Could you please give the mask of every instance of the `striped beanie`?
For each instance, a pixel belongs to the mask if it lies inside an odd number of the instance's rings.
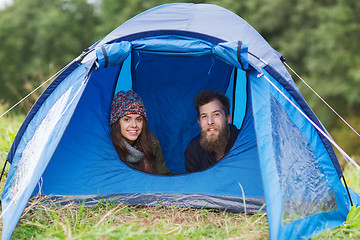
[[[130,91],[119,91],[114,97],[112,102],[110,120],[110,125],[114,124],[117,120],[124,116],[131,114],[138,114],[144,116],[147,121],[147,117],[145,107],[143,102],[139,95],[134,92],[129,90]]]

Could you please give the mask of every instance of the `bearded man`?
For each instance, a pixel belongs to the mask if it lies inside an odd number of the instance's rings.
[[[218,92],[207,90],[203,90],[195,97],[194,102],[198,116],[198,121],[201,132],[201,134],[196,137],[190,142],[185,151],[185,167],[187,173],[195,172],[204,170],[220,161],[230,150],[236,141],[239,131],[234,125],[230,124],[231,120],[230,109],[230,101],[226,96]]]

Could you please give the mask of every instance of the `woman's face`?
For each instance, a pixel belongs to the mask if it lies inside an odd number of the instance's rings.
[[[122,136],[131,144],[134,143],[142,132],[144,117],[138,114],[129,114],[120,118],[119,122]]]

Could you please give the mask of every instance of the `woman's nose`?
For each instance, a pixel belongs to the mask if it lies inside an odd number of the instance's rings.
[[[136,120],[132,120],[130,124],[130,126],[135,127],[137,127],[137,123]]]

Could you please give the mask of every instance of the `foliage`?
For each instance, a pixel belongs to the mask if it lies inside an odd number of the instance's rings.
[[[293,68],[343,117],[351,120],[351,124],[360,122],[357,109],[360,105],[359,91],[360,81],[360,50],[359,46],[360,16],[360,2],[353,0],[344,1],[332,0],[311,1],[261,0],[246,1],[220,0],[191,1],[187,0],[185,2],[216,4],[232,11],[245,19],[277,50],[285,56],[289,65]],[[148,9],[162,4],[178,2],[174,0],[69,0],[14,0],[13,4],[0,11],[0,42],[2,43],[0,51],[0,98],[12,105],[41,83],[63,67],[88,47],[130,18]],[[298,85],[305,98],[328,130],[335,133],[340,139],[346,138],[350,130],[322,103],[300,81]],[[360,155],[360,146],[358,138],[355,143],[343,146],[344,150]],[[27,104],[22,104],[20,110],[27,111],[38,96],[34,95]],[[359,126],[354,127],[359,133]]]
[[[359,89],[360,83],[360,50],[359,46],[360,18],[360,2],[355,0],[342,1],[336,0],[317,1],[307,0],[295,0],[291,1],[281,0],[255,0],[251,1],[219,0],[192,1],[186,0],[182,2],[217,4],[232,11],[245,19],[277,50],[285,56],[290,66],[297,71],[344,119],[350,119],[352,124],[360,122],[357,109],[360,105]],[[41,83],[63,67],[88,47],[130,18],[148,9],[162,4],[178,2],[174,0],[60,0],[14,0],[13,4],[0,11],[0,42],[2,43],[0,51],[0,98],[12,105]],[[346,138],[350,130],[322,103],[300,81],[298,85],[305,98],[327,129],[336,134],[340,139]],[[343,145],[345,151],[360,155],[360,146],[358,138],[356,143]],[[34,95],[27,104],[22,104],[21,109],[27,111],[38,96]],[[359,126],[354,127],[359,132]]]
[[[360,207],[356,207],[353,205],[347,217],[345,227],[348,228],[358,228],[356,229],[360,230]]]
[[[359,91],[360,79],[360,50],[359,46],[360,18],[360,2],[355,0],[322,0],[318,1],[304,0],[257,0],[247,1],[225,0],[190,1],[196,3],[205,2],[219,5],[232,11],[245,19],[277,50],[285,56],[289,64],[338,112],[359,132],[360,128],[358,110],[360,103]],[[174,0],[48,0],[14,0],[12,5],[0,11],[0,104],[0,114],[76,57],[85,49],[128,19],[148,9],[164,3],[178,2]],[[14,233],[14,239],[48,238],[53,239],[77,238],[82,239],[183,239],[226,238],[261,239],[268,238],[268,228],[265,215],[261,214],[252,216],[215,212],[204,209],[134,207],[126,205],[116,205],[110,202],[102,202],[91,208],[71,204],[64,206],[44,205],[35,199],[28,207],[21,219]],[[344,149],[358,155],[360,154],[359,137],[348,134],[349,130],[342,127],[342,123],[299,82],[298,85],[303,95],[320,119]],[[320,233],[312,239],[355,239],[360,238],[359,208],[352,207],[344,226]],[[0,162],[2,166],[24,116],[11,114],[0,119]],[[360,180],[358,172],[346,166],[344,172],[348,185],[357,192],[360,192]],[[27,111],[38,96],[36,92],[29,101],[21,105],[23,110]],[[4,178],[0,187],[3,188]]]
[[[360,49],[358,45],[360,25],[359,1],[339,1],[335,0],[325,1],[295,1],[277,0],[273,1],[259,0],[247,3],[246,19],[261,33],[274,48],[284,55],[294,69],[318,91],[321,96],[328,100],[330,104],[343,115],[349,114],[359,106],[358,88],[360,81]],[[309,98],[312,108],[318,109],[317,102]],[[304,86],[300,85],[301,92],[306,93]],[[322,121],[328,121],[328,115]]]
[[[322,232],[312,239],[360,239],[360,206],[353,206],[350,210],[344,225],[342,225],[335,229],[329,230]],[[360,191],[360,183],[359,170],[355,168],[350,165],[344,167],[343,173],[346,179],[348,187],[349,187],[359,194]]]
[[[1,44],[0,59],[0,86],[1,98],[12,104],[26,95],[25,93],[29,92],[24,85],[28,82],[36,86],[43,82],[50,76],[59,70],[78,55],[94,41],[94,34],[93,27],[97,22],[94,12],[93,5],[88,4],[86,0],[14,0],[12,5],[0,11],[0,40]]]
[[[323,238],[330,239],[359,239],[360,235],[360,206],[356,207],[352,206],[346,220],[345,224],[340,226],[337,228],[332,230],[328,230],[320,233],[320,234],[313,238],[311,239],[325,239]]]
[[[349,187],[355,191],[355,192],[360,193],[360,178],[359,169],[357,169],[353,166],[349,164],[350,165],[346,165],[343,170],[343,175],[344,175],[347,182],[348,187]],[[359,156],[352,158],[355,160],[357,160],[357,162],[360,162],[359,157],[360,159],[360,156]]]
[[[309,0],[260,0],[246,1],[224,0],[190,1],[196,3],[204,2],[216,4],[232,11],[247,20],[272,46],[286,57],[288,63],[337,111],[359,132],[360,128],[358,110],[360,103],[359,93],[360,77],[360,50],[359,46],[360,18],[360,2],[353,0],[344,1],[332,0],[313,1]],[[133,16],[158,5],[178,1],[172,0],[96,0],[94,5],[85,0],[14,0],[14,4],[0,11],[0,103],[0,114],[63,67],[93,43]],[[22,217],[14,233],[14,239],[46,238],[51,239],[77,238],[82,239],[151,239],[180,239],[227,238],[260,239],[268,238],[268,228],[265,214],[247,216],[199,209],[135,207],[107,202],[102,202],[91,208],[71,204],[64,206],[44,205],[34,199]],[[298,85],[305,98],[324,124],[344,149],[358,155],[360,154],[359,137],[348,134],[348,130],[341,127],[342,123],[319,102],[300,82]],[[321,233],[312,239],[353,239],[360,238],[359,208],[352,207],[344,226]],[[0,119],[0,161],[2,165],[24,116],[11,114]],[[344,173],[350,187],[360,193],[359,174],[350,168],[345,168]],[[36,94],[21,107],[27,111],[38,96]],[[1,181],[1,190],[5,180]]]
[[[335,127],[333,127],[331,132],[332,136],[341,146],[345,152],[355,155],[359,156],[360,154],[360,137],[349,129],[348,127],[344,127],[344,125],[339,118],[338,120],[334,121],[337,123]],[[355,116],[357,114],[353,113],[348,116],[347,120],[350,125],[356,130],[359,135],[360,133],[360,125],[359,116]],[[358,159],[358,163],[360,164],[360,159]]]

